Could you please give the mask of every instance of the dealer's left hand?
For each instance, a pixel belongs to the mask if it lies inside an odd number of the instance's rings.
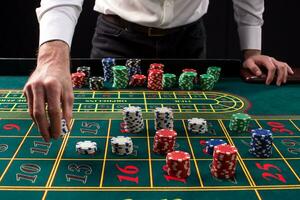
[[[275,77],[275,74],[277,74],[277,78],[276,83],[279,87],[282,84],[287,82],[287,78],[289,74],[290,75],[294,74],[293,70],[292,69],[287,63],[280,61],[279,61],[272,57],[260,54],[260,51],[256,50],[245,50],[244,53],[245,60],[243,63],[243,67],[249,69],[253,74],[257,76],[261,76],[262,74],[261,68],[266,68],[268,72],[267,73],[266,84],[268,85],[272,82]]]

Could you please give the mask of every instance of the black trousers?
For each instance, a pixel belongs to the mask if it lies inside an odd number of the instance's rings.
[[[181,27],[175,31],[163,36],[149,36],[141,32],[128,30],[110,22],[104,19],[100,13],[98,18],[92,42],[91,58],[111,57],[132,58],[206,58],[206,35],[203,20],[201,19],[193,23]]]

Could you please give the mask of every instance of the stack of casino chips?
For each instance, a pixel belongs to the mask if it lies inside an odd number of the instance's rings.
[[[77,73],[72,73],[71,76],[73,88],[82,88],[84,86],[85,82],[85,74],[81,72],[75,72]]]
[[[272,153],[273,135],[271,131],[266,129],[264,129],[258,128],[260,129],[255,129],[251,130],[252,135],[249,152],[253,155],[260,158],[267,158],[271,157]]]
[[[76,143],[76,151],[80,154],[95,154],[97,150],[97,144],[96,142],[88,141],[81,141]]]
[[[219,80],[221,71],[221,68],[216,66],[210,66],[212,67],[208,67],[207,72],[207,74],[214,76],[214,79],[215,83]]]
[[[175,141],[176,143],[176,138],[177,134],[176,131],[167,129],[161,129],[157,131],[156,132],[153,144],[153,152],[164,155],[170,152],[174,151]]]
[[[165,73],[164,75],[163,73],[163,88],[166,89],[170,89],[174,87],[175,87],[177,80],[176,75],[174,74],[169,73]]]
[[[98,90],[103,89],[104,85],[104,78],[102,77],[97,77],[93,76],[95,77],[90,77],[89,80],[89,88],[92,90]]]
[[[183,90],[190,90],[194,89],[194,85],[195,87],[194,81],[197,75],[197,73],[193,72],[184,72],[180,75],[179,80],[179,88]]]
[[[123,66],[115,66],[111,69],[113,69],[113,88],[122,89],[126,88],[128,85],[129,80],[128,75],[128,71],[127,67]]]
[[[166,129],[168,129],[173,130],[174,126],[174,119],[173,112],[171,108],[163,107],[158,107],[154,110],[155,118],[155,130]]]
[[[151,64],[150,65],[149,70],[156,69],[164,71],[164,65],[160,63],[153,63]]]
[[[230,145],[224,144],[220,144],[222,145],[215,146],[214,149],[213,156],[213,160],[211,166],[211,173],[213,177],[220,179],[232,179],[235,175],[237,160],[237,151],[236,147]]]
[[[204,133],[208,132],[208,128],[207,121],[205,119],[201,118],[191,118],[193,119],[188,119],[188,130],[193,133]]]
[[[181,151],[174,151],[167,154],[166,159],[167,174],[170,176],[184,179],[191,175],[190,164],[190,158],[191,158],[189,153]]]
[[[129,85],[135,87],[140,86],[144,86],[146,82],[147,78],[145,75],[139,74],[135,74],[133,75],[132,75],[130,80]]]
[[[114,154],[121,155],[127,155],[132,154],[133,150],[133,143],[131,138],[130,137],[118,136],[116,137],[112,137],[111,140],[112,153]]]
[[[216,81],[215,83],[215,79],[213,75],[207,74],[201,74],[200,77],[200,89],[206,91],[211,90],[214,88]]]
[[[89,84],[89,80],[91,72],[89,71],[91,71],[90,67],[86,66],[79,66],[81,67],[77,67],[77,72],[81,72],[85,74],[84,81],[84,86],[88,86]]]
[[[133,133],[137,133],[141,132],[144,128],[144,123],[142,115],[142,112],[140,107],[132,106],[128,106],[130,107],[124,107],[123,109],[123,113],[124,129],[126,132]]]
[[[60,137],[64,137],[65,135],[69,133],[68,126],[67,128],[67,123],[65,119],[62,119],[61,122],[61,130]]]
[[[148,75],[147,88],[151,90],[163,90],[163,83],[162,85],[163,79],[163,71],[159,69],[151,69],[148,71]]]
[[[198,83],[198,79],[197,74],[198,74],[196,69],[190,68],[186,68],[182,70],[183,74],[185,72],[192,72],[196,73],[196,76],[194,80],[194,84],[197,84]]]
[[[128,69],[128,73],[129,77],[131,77],[136,74],[140,74],[142,73],[141,70],[141,59],[128,59],[127,61],[126,59],[126,64],[125,64]]]
[[[112,67],[116,65],[115,59],[113,58],[103,58],[102,61],[103,70],[104,74],[104,81],[109,82],[111,82],[113,78]]]
[[[213,155],[214,149],[214,147],[219,145],[226,144],[227,144],[224,140],[220,139],[211,139],[207,141],[206,140],[205,148],[205,152],[209,154],[209,155]]]
[[[249,126],[251,121],[251,117],[247,114],[243,113],[236,113],[232,115],[229,125],[229,129],[232,131],[243,132],[248,131]]]

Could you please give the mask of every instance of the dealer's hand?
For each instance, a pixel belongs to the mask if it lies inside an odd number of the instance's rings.
[[[50,138],[58,139],[61,131],[61,121],[62,117],[66,119],[68,126],[69,126],[72,115],[73,99],[74,101],[72,85],[70,74],[69,48],[68,45],[60,41],[53,41],[44,44],[40,47],[37,62],[37,67],[30,77],[23,90],[26,97],[30,114],[46,142],[50,142]],[[46,111],[46,102],[49,108]]]
[[[266,82],[268,85],[273,81],[275,74],[277,74],[277,78],[276,83],[279,87],[282,83],[287,83],[287,77],[290,73],[290,75],[294,74],[293,70],[291,68],[287,63],[276,60],[275,58],[260,54],[260,51],[256,50],[245,50],[244,53],[245,60],[243,64],[243,68],[248,68],[253,74],[257,76],[261,76],[262,74],[261,68],[263,67],[267,69],[268,70]]]

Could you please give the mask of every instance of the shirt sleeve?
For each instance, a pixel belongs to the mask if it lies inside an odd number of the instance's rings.
[[[263,15],[264,9],[264,0],[233,0],[234,12],[234,16],[238,26],[238,30],[240,41],[240,46],[242,50],[249,49],[254,49],[261,50],[262,36]]]
[[[40,31],[39,44],[40,45],[48,41],[55,40],[61,40],[65,42],[70,46],[72,41],[73,36],[75,27],[77,23],[77,21],[82,9],[83,0],[41,0],[41,6],[36,9],[37,16],[39,23],[40,27]]]

